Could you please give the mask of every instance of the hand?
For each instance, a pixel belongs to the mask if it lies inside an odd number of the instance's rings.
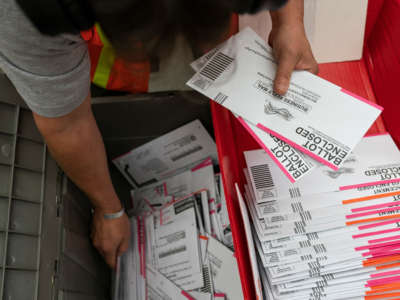
[[[104,217],[104,211],[96,208],[94,213],[92,227],[92,238],[93,244],[104,258],[106,262],[111,268],[115,268],[118,257],[128,250],[130,237],[130,223],[126,214],[119,218],[111,220],[106,220]]]
[[[274,27],[269,36],[269,43],[273,49],[273,53],[278,63],[277,71],[274,83],[274,91],[280,95],[284,95],[288,89],[291,76],[293,70],[305,70],[317,74],[318,72],[318,65],[314,57],[309,43],[305,34],[304,26],[302,22],[295,22],[288,24],[283,24]]]

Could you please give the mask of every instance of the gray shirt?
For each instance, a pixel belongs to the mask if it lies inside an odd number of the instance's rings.
[[[90,62],[86,42],[78,35],[70,35],[66,34],[53,37],[42,35],[31,23],[23,13],[14,0],[0,0],[0,67],[10,79],[29,107],[37,114],[48,117],[55,117],[67,114],[79,106],[88,95],[90,87]]]
[[[24,14],[14,0],[0,0],[0,67],[11,80],[32,111],[42,116],[49,117],[56,117],[65,115],[77,108],[90,93],[90,62],[87,45],[80,35],[64,34],[52,37],[41,34]],[[173,55],[161,62],[160,71],[150,75],[149,91],[174,90],[186,89],[185,84],[192,74],[188,63],[193,59],[192,52],[187,45],[177,38]]]

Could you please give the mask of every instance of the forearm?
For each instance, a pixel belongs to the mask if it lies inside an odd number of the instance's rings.
[[[304,0],[289,0],[287,4],[278,10],[274,11],[270,11],[273,27],[281,26],[285,24],[292,25],[303,24],[304,10]]]
[[[104,146],[101,136],[92,113],[90,105],[90,97],[77,109],[75,119],[72,120],[60,118],[52,119],[44,119],[38,116],[34,116],[38,126],[53,156],[72,181],[76,183],[88,196],[91,200],[94,207],[106,212],[115,212],[121,210],[121,205],[119,200],[112,185],[109,173]]]

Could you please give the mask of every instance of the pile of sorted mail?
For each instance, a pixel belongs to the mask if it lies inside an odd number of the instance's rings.
[[[381,107],[307,72],[294,72],[288,92],[284,96],[275,94],[273,88],[276,65],[270,47],[248,27],[191,65],[197,72],[187,84],[231,111],[248,132],[259,144],[262,149],[244,152],[246,167],[243,171],[247,182],[242,189],[244,198],[237,185],[237,192],[246,231],[252,269],[257,297],[270,299],[400,299],[400,167],[400,152],[389,134],[364,137],[366,132],[382,111]]]
[[[200,122],[196,120],[115,159],[114,163],[134,188],[131,192],[133,209],[129,212],[131,222],[132,236],[130,249],[120,259],[114,284],[114,298],[119,300],[148,299],[243,299],[237,264],[233,249],[233,242],[221,176],[218,172],[218,161],[215,143]]]
[[[313,173],[295,184],[289,182],[263,149],[245,152],[247,167],[244,171],[247,182],[245,186],[245,197],[252,221],[255,244],[260,265],[259,269],[268,299],[363,299],[369,295],[381,297],[364,299],[391,299],[393,292],[399,289],[400,276],[400,201],[400,182],[385,182],[386,174],[400,174],[400,153],[389,134],[365,138],[347,159],[343,167],[335,172],[320,164]]]

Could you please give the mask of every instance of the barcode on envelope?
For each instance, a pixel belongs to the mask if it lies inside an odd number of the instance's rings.
[[[207,61],[212,58],[212,57],[219,49],[219,47],[217,47],[207,53],[204,57],[206,61]]]
[[[178,254],[187,251],[187,249],[185,245],[178,247],[159,253],[159,258],[161,259],[169,256]]]
[[[218,93],[214,100],[216,102],[221,105],[223,105],[226,100],[227,100],[228,96],[222,93]]]
[[[209,81],[201,77],[198,77],[193,80],[192,84],[202,90],[206,90],[210,84]]]
[[[264,164],[262,165],[252,166],[250,169],[253,179],[255,187],[257,190],[268,189],[274,188],[274,184],[270,170],[268,164]]]
[[[204,148],[200,145],[196,145],[196,146],[185,151],[181,153],[171,156],[171,160],[174,161],[176,161],[186,157],[203,149]]]
[[[301,197],[301,193],[299,188],[297,187],[295,188],[289,188],[290,197],[293,198],[297,198]]]
[[[214,81],[219,78],[226,69],[231,65],[234,60],[234,59],[220,52],[218,52],[209,62],[200,72],[201,75],[207,78],[212,81]]]
[[[212,288],[211,287],[212,283],[210,280],[210,272],[208,266],[203,265],[202,272],[203,270],[203,275],[204,285],[200,290],[201,292],[206,293],[210,293],[212,292]]]

